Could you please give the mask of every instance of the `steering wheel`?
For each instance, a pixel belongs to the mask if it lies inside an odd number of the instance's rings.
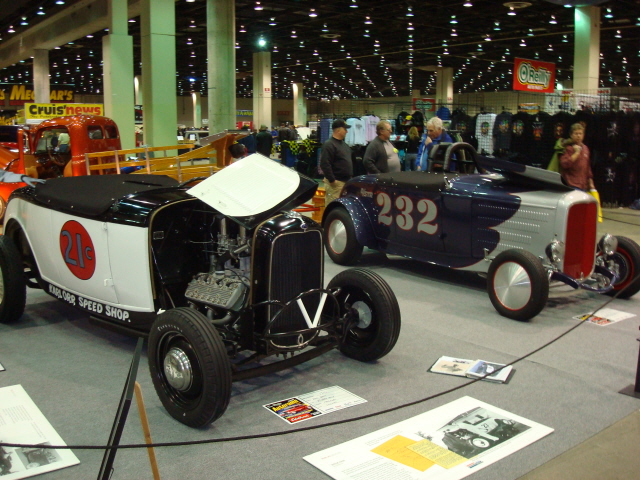
[[[477,159],[478,159],[476,150],[469,144],[465,142],[457,142],[448,146],[448,147],[445,153],[444,163],[443,167],[444,171],[449,171],[449,167],[452,157],[457,152],[461,152],[454,161],[461,165],[468,166],[472,165],[474,170],[481,171],[481,170],[478,166]],[[462,172],[460,168],[457,169],[461,173],[465,173],[467,172]]]

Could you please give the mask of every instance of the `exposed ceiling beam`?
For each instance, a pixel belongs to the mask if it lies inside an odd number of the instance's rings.
[[[82,0],[76,3],[30,28],[0,45],[0,69],[34,56],[34,50],[39,49],[50,50],[109,27],[108,20],[108,0]],[[128,14],[129,18],[140,16],[141,0],[128,0]]]

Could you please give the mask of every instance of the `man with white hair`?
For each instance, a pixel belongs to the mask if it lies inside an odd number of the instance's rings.
[[[452,142],[451,137],[443,129],[443,124],[441,119],[437,117],[433,117],[427,121],[426,125],[427,131],[425,135],[423,135],[423,140],[419,148],[416,160],[416,170],[427,170],[427,158],[432,147],[440,143]]]

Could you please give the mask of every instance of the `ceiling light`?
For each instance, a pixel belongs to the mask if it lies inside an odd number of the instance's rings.
[[[407,9],[407,11],[406,16],[410,17],[414,16],[413,12],[412,11],[412,7],[409,6]]]
[[[367,24],[372,24],[372,22],[369,16],[366,16],[365,19],[364,23]]]
[[[356,0],[352,0],[352,2],[350,6],[352,8],[358,8],[358,6],[356,2]]]
[[[521,48],[522,47],[526,47],[526,43],[524,39],[522,39],[520,43]]]
[[[188,38],[186,44],[188,45],[192,45],[193,43],[191,39],[192,38]]]
[[[470,7],[474,6],[472,4],[472,2],[468,1],[464,3],[463,6],[466,7]]]
[[[508,13],[506,14],[510,16],[515,16],[516,14],[516,13],[513,7],[510,7],[510,9]]]
[[[310,9],[309,17],[317,17],[318,15],[315,10],[316,9]]]
[[[296,32],[294,29],[291,33],[291,38],[297,38]]]
[[[63,0],[57,0],[56,3],[58,5],[64,5],[65,3],[65,1]]]
[[[490,38],[489,34],[487,34],[484,39],[486,41],[492,41],[491,36]]]
[[[275,19],[273,16],[271,19],[270,17],[270,21],[269,25],[271,26],[275,26],[276,24]]]
[[[28,25],[27,19],[26,17],[22,17],[22,20],[20,24],[21,25],[25,26]]]
[[[530,36],[534,36],[533,30],[532,29],[528,29],[528,31],[527,35]]]
[[[609,19],[614,17],[612,13],[611,7],[606,9],[607,13],[604,16],[604,17]]]
[[[255,6],[254,9],[259,11],[262,10],[263,10],[263,5],[262,7],[261,2],[257,1]]]
[[[241,33],[246,33],[245,27],[242,24],[239,31]]]
[[[39,9],[36,13],[39,15],[45,15],[45,12],[43,11],[43,7],[39,7]]]
[[[557,24],[557,21],[554,15],[551,15],[551,18],[549,22],[551,24]]]
[[[548,48],[546,49],[549,51],[553,51],[553,47],[552,44],[549,44]]]
[[[450,23],[452,24],[456,24],[459,22],[456,19],[456,15],[452,15],[451,18]]]
[[[458,34],[457,34],[455,29],[452,29],[451,36],[458,36]]]
[[[15,29],[14,31],[13,26],[10,26],[8,30],[8,33],[15,33]]]
[[[413,23],[408,23],[407,30],[411,30],[410,31],[414,30],[414,28],[412,24]]]
[[[499,31],[501,30],[500,25],[500,23],[499,22],[495,22],[494,25],[495,25],[494,28],[495,31]]]
[[[619,30],[617,30],[615,36],[615,38],[622,38],[621,31]]]

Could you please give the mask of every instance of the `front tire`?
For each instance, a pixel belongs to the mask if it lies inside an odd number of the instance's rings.
[[[26,286],[22,261],[19,252],[11,237],[4,235],[0,235],[0,323],[9,323],[17,321],[23,314],[26,302]]]
[[[607,258],[607,260],[612,260],[617,264],[621,278],[614,286],[613,290],[607,294],[614,295],[624,289],[617,297],[625,300],[636,294],[640,289],[640,246],[634,241],[626,237],[617,236],[618,243],[618,247],[615,253]]]
[[[332,291],[339,289],[336,294],[340,308],[341,317],[347,314],[345,326],[349,330],[345,332],[339,348],[346,356],[361,361],[373,361],[381,358],[391,351],[397,340],[400,332],[401,320],[400,312],[397,300],[389,285],[377,274],[365,269],[349,269],[338,274],[331,280],[327,288]]]
[[[526,321],[539,314],[546,304],[549,293],[549,281],[545,269],[539,259],[531,253],[523,250],[513,249],[500,253],[492,262],[488,271],[487,286],[488,294],[495,309],[505,317],[520,321]]]
[[[229,402],[231,393],[231,368],[224,344],[215,328],[203,314],[191,308],[176,308],[167,311],[158,316],[153,325],[149,336],[148,357],[150,372],[155,389],[168,413],[178,421],[191,427],[205,427],[224,414]]]
[[[328,214],[324,224],[323,236],[326,249],[329,256],[336,264],[348,266],[356,264],[359,260],[362,254],[363,246],[358,243],[354,225],[350,215],[344,208],[336,208]]]

